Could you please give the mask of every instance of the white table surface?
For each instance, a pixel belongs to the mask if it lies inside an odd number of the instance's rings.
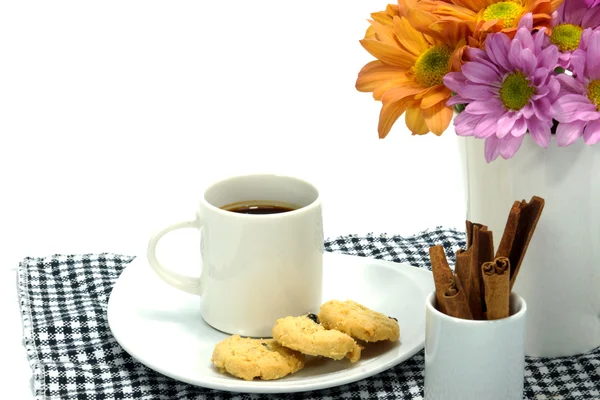
[[[203,187],[218,177],[255,171],[295,174],[316,183],[323,195],[326,237],[350,233],[385,232],[408,235],[437,225],[461,227],[464,222],[465,206],[457,139],[450,131],[442,136],[412,137],[400,119],[386,140],[378,140],[376,130],[380,104],[353,87],[360,67],[372,59],[359,44],[371,12],[384,9],[387,1],[350,2],[341,0],[296,2],[198,1],[186,0],[179,2],[105,0],[101,2],[58,1],[3,2],[0,6],[0,89],[0,308],[3,399],[31,399],[31,372],[24,352],[16,286],[16,269],[22,257],[96,252],[139,253],[151,232],[171,222],[191,218]]]

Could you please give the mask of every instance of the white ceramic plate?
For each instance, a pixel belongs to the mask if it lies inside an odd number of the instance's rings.
[[[215,344],[229,336],[212,328],[204,322],[200,314],[200,297],[181,292],[162,282],[151,269],[142,255],[129,264],[115,284],[108,303],[108,321],[114,337],[129,354],[145,365],[165,375],[184,382],[208,388],[238,392],[259,393],[297,392],[327,388],[360,380],[395,366],[418,352],[424,345],[426,296],[434,289],[431,272],[402,264],[326,252],[324,259],[324,301],[332,299],[351,299],[398,319],[401,329],[401,341],[394,343],[374,343],[366,346],[358,363],[352,364],[346,360],[336,361],[323,358],[310,358],[303,370],[279,380],[269,381],[245,381],[219,372],[210,360]]]

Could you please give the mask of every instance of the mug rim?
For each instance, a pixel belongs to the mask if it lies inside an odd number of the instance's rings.
[[[237,218],[259,218],[264,219],[268,218],[272,219],[281,218],[285,218],[306,212],[321,205],[321,194],[317,187],[313,184],[306,180],[293,175],[269,173],[256,173],[252,174],[235,175],[220,179],[211,183],[204,191],[200,203],[212,211],[222,215],[234,216]],[[316,194],[316,198],[311,203],[293,210],[282,213],[266,214],[253,214],[237,213],[225,210],[210,203],[206,198],[206,194],[217,185],[227,181],[243,178],[249,178],[251,177],[272,177],[289,179],[294,180],[308,186],[314,190]]]
[[[449,322],[471,325],[476,325],[480,326],[485,325],[496,325],[509,324],[518,319],[522,318],[525,314],[527,310],[527,304],[523,297],[516,292],[512,291],[510,295],[512,301],[517,301],[520,307],[518,311],[505,318],[494,320],[471,320],[453,317],[443,313],[436,308],[433,303],[436,298],[436,291],[434,290],[427,296],[426,303],[426,310],[431,313],[437,318],[440,318]]]

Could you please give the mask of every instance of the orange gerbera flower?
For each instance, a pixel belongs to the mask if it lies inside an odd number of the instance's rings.
[[[415,30],[397,6],[388,6],[386,11],[372,14],[373,19],[364,39],[360,41],[364,48],[377,59],[364,66],[357,76],[356,89],[362,92],[373,92],[373,97],[382,102],[378,130],[380,138],[384,138],[398,118],[405,113],[406,125],[413,134],[425,134],[430,132],[440,136],[450,124],[453,114],[452,108],[445,105],[452,93],[443,84],[442,77],[452,70],[457,71],[460,67],[460,51],[465,43],[466,32],[464,27],[446,25],[444,29],[427,35]]]
[[[446,3],[435,0],[399,0],[399,2],[408,2],[412,3],[410,8],[417,8],[430,14],[435,21],[429,25],[429,29],[435,29],[435,23],[451,21],[455,23],[460,22],[467,24],[470,32],[468,44],[474,47],[482,47],[488,33],[497,32],[503,32],[512,37],[516,32],[521,17],[528,13],[533,13],[533,29],[546,28],[549,32],[551,28],[551,16],[564,0],[450,0]]]

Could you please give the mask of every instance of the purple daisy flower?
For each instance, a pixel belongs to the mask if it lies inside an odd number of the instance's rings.
[[[546,38],[546,45],[555,44],[559,49],[559,66],[566,69],[571,70],[574,64],[571,60],[572,53],[580,47],[583,32],[588,29],[595,30],[600,26],[600,7],[586,7],[586,0],[565,0],[553,14],[552,23],[552,34]]]
[[[600,31],[596,31],[591,36],[586,44],[586,50],[577,50],[574,54],[581,66],[581,72],[573,76],[562,74],[558,77],[561,86],[560,97],[555,103],[555,113],[554,118],[559,122],[556,133],[557,142],[559,146],[567,146],[573,143],[582,136],[587,144],[594,144],[600,141],[600,67],[598,61],[600,57]]]
[[[532,16],[530,12],[521,19],[516,35],[512,40],[502,32],[488,35],[485,44],[486,51],[468,48],[468,56],[470,61],[464,64],[461,71],[447,74],[444,78],[444,84],[456,94],[446,103],[447,105],[466,104],[466,108],[454,118],[456,134],[463,136],[472,136],[485,139],[485,158],[489,162],[500,156],[506,159],[512,157],[519,148],[527,130],[539,146],[548,147],[551,135],[553,105],[559,93],[560,85],[553,72],[558,62],[558,50],[556,46],[543,47],[545,33],[541,30],[532,34]]]

